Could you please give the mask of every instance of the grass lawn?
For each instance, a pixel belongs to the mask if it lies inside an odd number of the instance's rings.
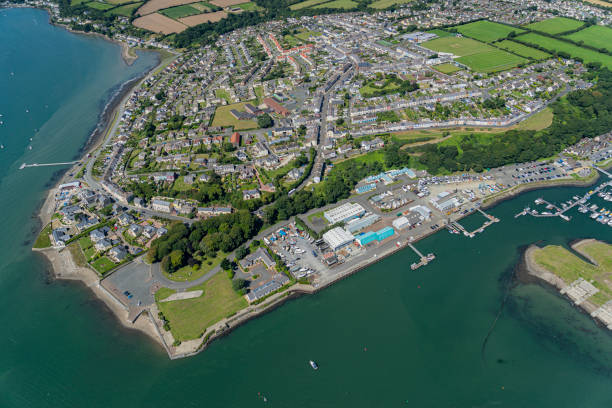
[[[84,236],[78,240],[78,243],[82,250],[85,250],[92,247],[93,245],[93,243],[89,237],[90,236]]]
[[[453,64],[449,63],[444,63],[437,65],[433,66],[433,68],[442,73],[447,74],[451,74],[453,73],[461,70],[461,68]]]
[[[393,5],[397,5],[404,4],[411,2],[413,0],[377,0],[370,4],[369,5],[370,8],[380,9],[384,9],[389,7]]]
[[[576,42],[583,41],[585,44],[598,49],[605,49],[612,52],[612,29],[608,27],[596,25],[593,25],[574,33],[568,35],[564,37],[572,40]]]
[[[508,40],[504,40],[495,44],[498,47],[507,50],[523,57],[532,59],[537,60],[542,60],[551,57],[551,55],[545,52],[513,41]]]
[[[91,263],[91,265],[99,274],[103,275],[112,269],[116,266],[108,257],[104,256],[103,256]]]
[[[42,230],[36,239],[33,245],[33,248],[37,248],[39,249],[43,248],[47,248],[51,246],[51,241],[49,235],[50,235],[52,231],[52,227],[51,223],[48,223]]]
[[[540,130],[546,128],[552,124],[554,114],[551,108],[547,107],[534,115],[512,127],[513,129],[522,130]]]
[[[400,87],[396,82],[390,81],[386,81],[385,86],[379,88],[373,84],[373,82],[368,83],[359,89],[361,95],[366,98],[372,97],[377,91],[383,91],[387,94],[393,92]]]
[[[223,99],[229,104],[231,103],[230,94],[224,89],[219,88],[215,90],[215,94],[218,98]]]
[[[574,45],[560,40],[534,33],[528,33],[517,37],[522,41],[540,46],[551,51],[562,51],[567,53],[571,56],[581,58],[585,63],[594,62],[598,62],[612,70],[612,56]]]
[[[232,289],[231,282],[225,273],[221,272],[202,284],[190,289],[193,290],[204,290],[203,295],[197,298],[158,303],[159,308],[169,322],[173,336],[178,340],[184,341],[199,338],[206,328],[247,306],[247,301]]]
[[[309,39],[314,36],[320,36],[321,34],[320,32],[312,31],[303,31],[293,35],[295,36],[295,37],[305,42],[308,42]]]
[[[317,218],[321,219],[322,220],[326,223],[328,222],[327,219],[325,219],[324,215],[324,211],[320,211],[310,215],[307,217],[308,221],[312,224],[314,219]]]
[[[236,130],[254,129],[258,128],[256,120],[238,120],[229,112],[233,109],[240,111],[244,111],[244,105],[247,103],[252,103],[252,101],[249,102],[244,102],[222,106],[216,108],[212,124],[212,126],[218,126],[227,127],[232,126]]]
[[[315,5],[325,2],[329,0],[307,0],[302,2],[294,4],[290,6],[290,10],[297,10],[301,9]]]
[[[350,9],[354,8],[359,4],[351,0],[335,0],[328,3],[321,4],[317,6],[313,7],[314,8],[323,8],[344,9]]]
[[[186,17],[193,15],[200,14],[202,13],[202,11],[193,7],[189,5],[182,5],[173,7],[158,11],[162,14],[168,17],[175,19]]]
[[[258,105],[262,103],[263,102],[264,94],[264,90],[262,86],[257,86],[255,87],[254,88],[254,92],[256,96],[256,105]]]
[[[514,54],[511,54],[502,50],[494,49],[496,50],[464,56],[457,59],[458,62],[468,66],[475,71],[480,72],[497,72],[513,68],[519,65],[519,64],[527,62],[527,60]]]
[[[485,42],[492,42],[507,37],[509,33],[513,31],[517,34],[524,32],[525,30],[485,20],[482,20],[455,27],[460,34]]]
[[[176,281],[190,281],[195,280],[199,278],[220,264],[221,260],[226,257],[226,254],[220,251],[219,251],[215,259],[208,259],[201,264],[199,268],[195,270],[190,266],[186,266],[182,268],[171,274],[163,272],[164,276],[171,280]],[[208,265],[209,260],[212,264]]]
[[[165,299],[175,293],[176,293],[176,290],[167,288],[165,287],[161,287],[161,288],[156,291],[158,292],[155,292],[155,300],[158,301]]]
[[[190,191],[193,187],[193,185],[185,184],[184,180],[184,176],[179,176],[175,181],[172,186],[172,190],[179,191]]]
[[[563,17],[555,17],[553,18],[529,24],[523,27],[533,30],[540,31],[549,34],[557,34],[577,29],[585,24],[583,22]]]
[[[107,10],[107,14],[118,15],[128,17],[132,16],[133,12],[140,7],[143,3],[144,2],[136,2],[138,3],[127,4],[108,11]]]
[[[95,1],[91,1],[93,2],[87,3],[87,6],[93,9],[102,10],[102,11],[110,9],[114,7],[116,7],[115,6],[111,4],[103,3]]]
[[[246,11],[257,11],[262,10],[264,9],[256,4],[257,3],[252,2],[248,2],[246,3],[238,4],[237,6],[242,9]]]
[[[450,53],[460,56],[466,56],[474,54],[492,51],[496,49],[479,41],[463,37],[443,37],[424,42],[420,45],[434,51]]]
[[[597,266],[585,261],[561,246],[551,245],[538,249],[534,253],[534,261],[539,265],[558,276],[565,282],[569,284],[581,277],[590,282],[600,290],[601,294],[591,300],[598,304],[603,304],[608,300],[612,299],[612,290],[606,282],[609,274],[612,273],[612,245],[597,241],[579,244],[577,249],[582,253],[595,261]]]
[[[134,0],[105,0],[106,3],[114,4],[115,5],[119,5],[127,3],[130,3]]]
[[[76,243],[73,243],[69,245],[68,244],[67,248],[71,255],[76,265],[80,267],[86,267],[87,265],[87,260],[84,255],[82,251]]]
[[[86,3],[92,0],[71,0],[70,5],[72,6],[81,4]]]
[[[441,38],[448,37],[453,37],[456,35],[453,33],[451,33],[442,29],[437,28],[427,31],[427,33],[429,33],[434,34]]]

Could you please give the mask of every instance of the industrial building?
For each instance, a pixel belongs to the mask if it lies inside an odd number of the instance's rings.
[[[399,230],[406,228],[411,226],[411,224],[407,217],[403,216],[396,218],[392,223],[393,227]]]
[[[324,211],[324,216],[331,225],[341,222],[346,222],[352,219],[357,218],[365,214],[365,210],[360,204],[354,203],[346,203],[325,212]]]
[[[423,220],[428,220],[431,216],[431,210],[427,207],[422,205],[418,205],[409,208],[409,211],[418,213],[422,216]]]
[[[323,234],[322,238],[329,246],[334,252],[353,242],[354,241],[354,237],[351,233],[340,227],[336,227]]]
[[[452,194],[449,192],[440,192],[435,199],[430,200],[434,207],[442,212],[446,212],[451,210],[459,206],[460,204],[456,194]]]
[[[362,247],[374,241],[378,241],[379,242],[394,235],[396,231],[391,227],[387,226],[378,231],[374,232],[372,231],[361,234],[355,238]]]
[[[376,214],[371,214],[361,218],[350,220],[345,226],[346,230],[352,233],[357,232],[371,225],[380,220],[380,216]]]

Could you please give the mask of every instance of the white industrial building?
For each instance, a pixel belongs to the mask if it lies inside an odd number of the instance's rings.
[[[346,203],[325,212],[324,211],[324,216],[328,221],[331,225],[341,222],[345,222],[355,218],[359,217],[365,213],[365,209],[359,204],[355,203]]]
[[[423,220],[428,220],[431,216],[431,210],[427,207],[422,205],[418,205],[410,208],[409,207],[409,211],[419,213],[423,218]]]
[[[354,237],[351,233],[340,227],[336,227],[323,234],[322,238],[330,247],[334,251],[338,250],[354,241]]]
[[[455,194],[448,192],[440,192],[436,198],[429,200],[434,206],[436,208],[442,212],[446,212],[452,210],[460,205],[459,201]]]
[[[395,229],[400,230],[410,226],[411,224],[408,219],[404,216],[403,216],[396,218],[392,223],[392,225]]]

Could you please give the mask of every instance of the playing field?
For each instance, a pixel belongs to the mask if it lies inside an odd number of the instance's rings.
[[[234,130],[238,130],[253,129],[258,127],[256,120],[238,120],[229,112],[233,109],[240,111],[244,111],[244,106],[247,102],[236,103],[236,104],[221,106],[217,107],[215,113],[212,124],[212,126],[216,126],[225,127],[233,126]]]
[[[492,42],[507,37],[510,32],[514,31],[516,34],[523,33],[525,30],[485,20],[482,20],[455,27],[458,31],[460,33],[466,36],[485,42]]]
[[[605,49],[608,51],[612,51],[612,29],[608,27],[596,25],[593,25],[574,33],[568,35],[564,37],[572,40],[576,42],[583,41],[585,45],[589,45],[598,49]]]
[[[532,59],[536,60],[540,60],[545,59],[550,57],[550,54],[540,50],[512,41],[504,40],[495,44],[498,47],[512,52],[523,57]]]
[[[445,63],[433,66],[434,69],[445,74],[450,74],[458,71],[462,69],[461,68],[453,64],[449,63]]]
[[[520,40],[531,44],[538,45],[550,51],[562,51],[567,53],[574,58],[581,58],[585,63],[594,62],[599,62],[603,65],[609,68],[612,68],[612,56],[587,49],[559,40],[534,33],[528,33],[518,37]]]
[[[336,0],[328,3],[321,4],[313,8],[320,8],[342,9],[350,9],[354,8],[359,4],[351,0]]]
[[[182,5],[162,10],[160,10],[160,13],[170,18],[177,19],[202,13],[202,11],[190,5]]]
[[[429,33],[434,34],[441,38],[446,37],[455,36],[455,34],[449,32],[441,29],[436,28],[428,31],[426,32]]]
[[[458,56],[465,56],[495,50],[495,48],[481,42],[472,39],[461,37],[446,37],[442,38],[439,38],[422,43],[421,45],[434,51],[441,52],[451,53]]]
[[[409,3],[409,2],[413,0],[378,0],[368,5],[370,6],[369,7],[377,9],[384,9],[393,5],[397,5]]]
[[[456,61],[468,66],[475,71],[480,72],[496,72],[510,69],[515,67],[522,63],[528,62],[526,59],[504,51],[495,49],[496,50],[469,55],[458,58]]]
[[[553,18],[534,23],[529,24],[525,26],[525,27],[535,31],[539,31],[550,34],[557,34],[577,29],[585,24],[583,22],[563,17],[555,17]]]

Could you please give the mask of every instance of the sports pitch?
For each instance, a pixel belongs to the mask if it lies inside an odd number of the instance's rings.
[[[507,37],[509,33],[513,31],[517,34],[523,33],[525,30],[489,21],[485,20],[482,20],[455,27],[460,34],[485,42],[492,42]]]
[[[563,17],[556,17],[549,19],[538,22],[532,23],[525,26],[525,27],[536,31],[540,31],[549,34],[557,34],[577,29],[584,25],[583,22]]]
[[[518,55],[526,58],[530,58],[534,60],[540,60],[545,59],[551,57],[551,55],[545,52],[522,44],[512,41],[504,40],[495,44],[498,47],[512,52]]]

